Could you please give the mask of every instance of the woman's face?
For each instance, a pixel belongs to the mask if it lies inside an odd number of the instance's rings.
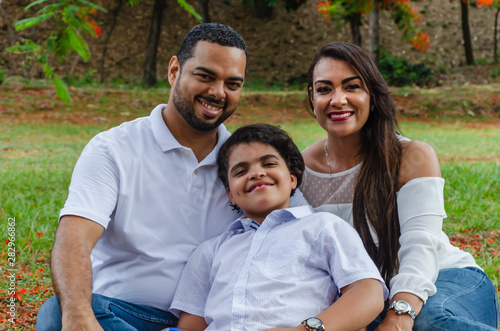
[[[354,67],[345,61],[328,58],[322,58],[317,64],[313,72],[313,85],[310,92],[312,102],[318,123],[331,135],[342,137],[346,137],[354,134],[359,135],[361,129],[367,121],[370,111],[370,95],[368,89],[361,76]]]

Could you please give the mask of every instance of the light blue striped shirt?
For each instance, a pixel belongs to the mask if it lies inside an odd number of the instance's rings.
[[[201,244],[190,258],[185,268],[175,295],[171,311],[178,316],[181,311],[204,317],[208,325],[207,330],[262,330],[274,327],[293,327],[299,325],[306,318],[317,315],[331,305],[338,297],[341,288],[361,279],[374,278],[383,282],[378,270],[366,252],[356,231],[344,221],[330,213],[313,213],[309,206],[298,207],[273,211],[261,225],[250,219],[242,217],[231,224],[226,232]],[[389,293],[384,285],[385,299]]]

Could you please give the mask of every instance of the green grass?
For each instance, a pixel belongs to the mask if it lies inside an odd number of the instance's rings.
[[[67,196],[67,190],[74,165],[86,143],[97,133],[126,120],[128,116],[142,116],[149,113],[151,106],[140,100],[151,98],[148,93],[134,92],[125,99],[119,94],[113,98],[113,93],[104,93],[95,98],[95,107],[104,109],[98,116],[114,115],[110,120],[101,122],[96,120],[73,124],[69,121],[16,121],[16,115],[10,115],[0,122],[0,203],[1,227],[4,237],[0,237],[0,242],[3,246],[7,239],[7,220],[16,219],[16,246],[18,254],[15,269],[18,276],[16,287],[22,297],[19,310],[20,324],[25,323],[23,328],[32,326],[34,318],[33,313],[45,299],[52,295],[48,258],[57,225],[58,214]],[[432,145],[441,159],[442,173],[446,180],[445,193],[446,208],[448,216],[444,224],[444,231],[450,235],[457,233],[465,234],[466,238],[457,242],[472,253],[499,288],[499,275],[500,255],[492,254],[500,250],[500,239],[497,235],[492,242],[487,242],[487,235],[500,228],[500,162],[497,158],[500,154],[500,130],[488,127],[478,128],[471,127],[465,122],[405,122],[401,123],[403,133],[411,139],[424,141]],[[283,113],[272,121],[289,132],[302,150],[318,139],[325,138],[325,133],[313,120],[300,118],[279,122],[288,115]],[[4,298],[8,288],[3,281],[0,285],[0,296]],[[7,265],[7,249],[2,249],[2,265]],[[242,124],[228,124],[231,131]],[[115,106],[120,99],[124,100],[120,107]],[[290,107],[298,102],[290,100]]]

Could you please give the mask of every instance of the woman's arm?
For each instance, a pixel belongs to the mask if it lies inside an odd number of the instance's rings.
[[[413,274],[419,278],[418,282],[424,282],[433,283],[437,275],[439,271],[437,247],[439,243],[439,235],[442,229],[442,220],[444,213],[444,203],[440,202],[435,207],[428,210],[422,210],[422,214],[428,214],[423,217],[413,217],[417,212],[405,219],[401,219],[402,214],[408,209],[407,201],[412,201],[413,207],[421,205],[425,207],[427,204],[423,200],[427,198],[443,201],[442,193],[430,192],[426,192],[428,185],[412,183],[413,190],[408,192],[405,188],[398,193],[398,208],[400,217],[401,233],[400,241],[401,247],[398,255],[400,262],[400,273],[393,278],[391,285],[391,292],[399,291],[398,286],[405,286],[401,283],[407,283],[410,276],[406,277],[404,273]],[[398,183],[399,190],[414,179],[427,177],[440,178],[441,172],[438,159],[432,147],[422,142],[416,141],[404,141],[401,167]],[[376,330],[380,331],[393,330],[412,330],[413,320],[409,314],[398,315],[391,309],[387,313],[383,321]],[[414,293],[400,291],[393,295],[391,302],[402,300],[410,303],[417,317],[427,297],[422,298]],[[433,256],[424,259],[423,252]],[[412,273],[414,269],[418,269],[419,273]],[[406,199],[406,194],[411,196]],[[434,291],[429,289],[430,294]],[[403,282],[402,278],[407,278]],[[433,287],[432,283],[428,286]]]

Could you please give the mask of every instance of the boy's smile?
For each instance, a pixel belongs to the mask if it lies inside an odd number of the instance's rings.
[[[279,153],[274,147],[258,142],[240,144],[233,147],[229,158],[228,177],[229,186],[228,191],[229,198],[232,203],[238,205],[247,217],[261,223],[270,212],[277,209],[288,208],[292,189],[296,188],[297,181],[295,176],[290,173],[286,163]]]

